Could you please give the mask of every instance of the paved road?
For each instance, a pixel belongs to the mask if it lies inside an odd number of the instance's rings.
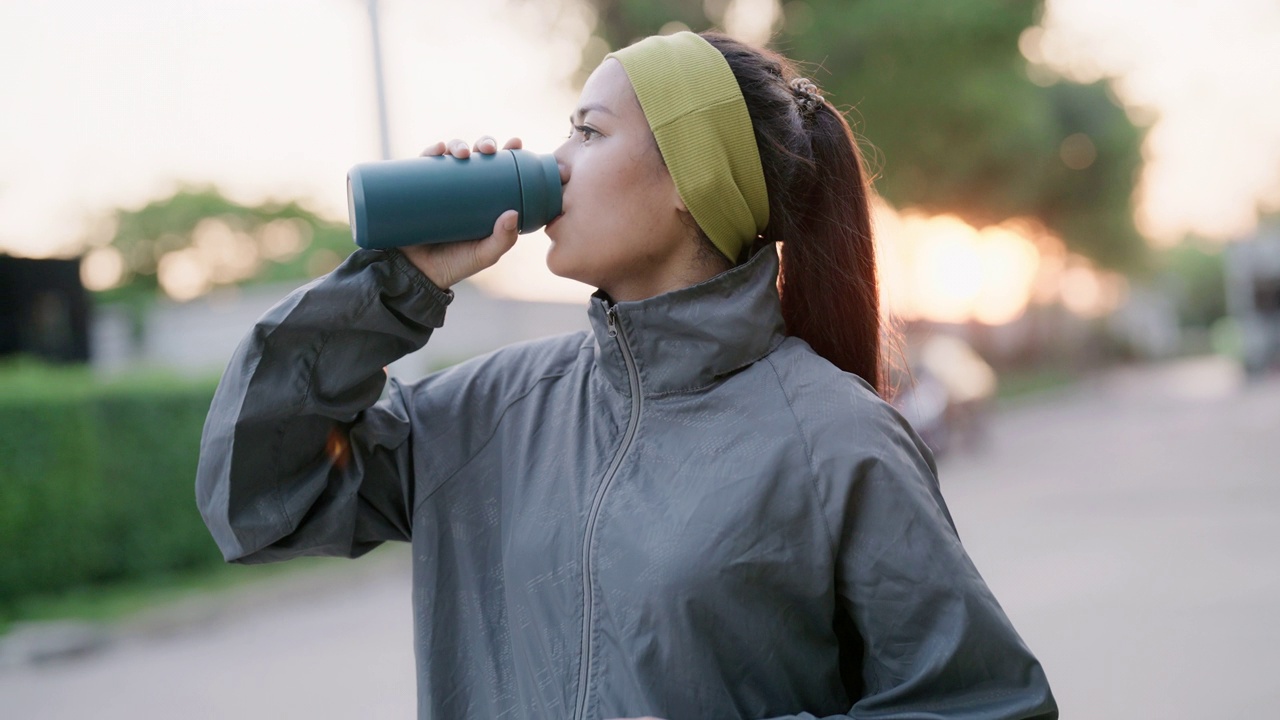
[[[940,469],[945,492],[967,548],[1025,639],[1044,663],[1065,715],[1069,719],[1275,717],[1280,698],[1273,650],[1280,642],[1280,378],[1246,386],[1230,366],[1202,361],[1110,374],[1064,395],[1002,411],[994,420],[986,450],[944,458]],[[0,717],[50,719],[181,718],[410,718],[414,701],[406,552],[393,552],[341,566],[337,575],[295,577],[265,592],[262,587],[232,596],[230,603],[193,626],[163,633],[147,623],[104,651],[76,660],[0,672]]]
[[[965,545],[1028,644],[1042,660],[1066,718],[1280,718],[1280,663],[1275,652],[1280,646],[1280,377],[1245,386],[1234,367],[1215,361],[1199,361],[1111,374],[1072,396],[1003,413],[995,427],[992,452],[984,457],[952,457],[941,470],[944,488]]]
[[[308,570],[304,575],[284,578],[271,588],[251,587],[220,598],[218,607],[185,605],[176,612],[185,626],[173,629],[171,618],[143,619],[105,650],[82,658],[0,671],[0,720],[115,720],[163,718],[189,720],[295,720],[412,718],[415,706],[408,553],[379,551],[381,556],[354,562],[334,560],[336,571]]]

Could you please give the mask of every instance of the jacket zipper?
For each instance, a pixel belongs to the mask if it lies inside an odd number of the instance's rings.
[[[587,689],[591,660],[591,650],[590,639],[594,601],[591,583],[591,542],[597,517],[607,488],[618,471],[621,462],[634,438],[641,409],[641,400],[639,378],[634,359],[625,335],[617,321],[617,306],[611,306],[606,313],[609,337],[617,337],[627,369],[631,398],[631,413],[623,440],[604,478],[593,499],[583,543],[584,612],[578,694],[574,716],[578,720],[584,719],[588,694]]]

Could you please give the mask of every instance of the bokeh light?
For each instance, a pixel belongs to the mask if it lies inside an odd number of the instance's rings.
[[[125,267],[123,257],[119,251],[113,247],[98,247],[86,253],[81,263],[81,279],[86,289],[93,291],[104,291],[116,286],[122,279]]]
[[[161,288],[170,298],[180,301],[191,300],[209,291],[214,284],[208,269],[196,248],[185,249],[169,252],[160,257],[157,267],[157,279]]]
[[[1019,317],[1030,302],[1040,269],[1040,253],[1035,239],[1026,233],[1031,224],[1014,222],[977,229],[954,215],[931,216],[911,211],[900,213],[880,202],[874,210],[881,269],[882,301],[888,311],[905,319],[959,324],[972,320],[993,325],[1008,323]]]
[[[294,258],[309,246],[312,240],[313,231],[307,223],[296,219],[281,219],[265,223],[257,232],[263,257],[268,260],[284,262]]]
[[[250,234],[232,228],[224,221],[217,218],[206,218],[198,223],[192,233],[192,246],[198,260],[205,269],[213,283],[228,284],[249,278],[256,274],[260,265],[259,245]]]

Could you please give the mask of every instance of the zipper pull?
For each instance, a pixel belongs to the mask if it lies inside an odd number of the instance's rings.
[[[618,333],[617,326],[617,311],[616,305],[608,308],[606,313],[608,332],[609,337],[617,337]]]

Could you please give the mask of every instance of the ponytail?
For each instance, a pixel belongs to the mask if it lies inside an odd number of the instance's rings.
[[[859,375],[883,394],[885,386],[880,359],[880,321],[877,272],[869,211],[869,200],[858,148],[846,120],[828,104],[822,103],[813,115],[811,132],[816,180],[800,199],[795,225],[798,232],[782,243],[780,287],[783,313],[789,334],[805,339],[816,352],[843,370]]]
[[[769,195],[770,222],[752,252],[774,243],[780,245],[781,267],[779,286],[787,333],[806,341],[817,353],[842,370],[858,375],[886,398],[890,390],[886,363],[882,362],[881,327],[876,261],[870,220],[869,191],[857,142],[845,117],[825,100],[800,97],[790,82],[798,76],[790,60],[768,49],[751,47],[722,34],[710,31],[700,34],[724,54],[742,90],[752,122]],[[811,112],[802,111],[801,104],[812,106]]]

